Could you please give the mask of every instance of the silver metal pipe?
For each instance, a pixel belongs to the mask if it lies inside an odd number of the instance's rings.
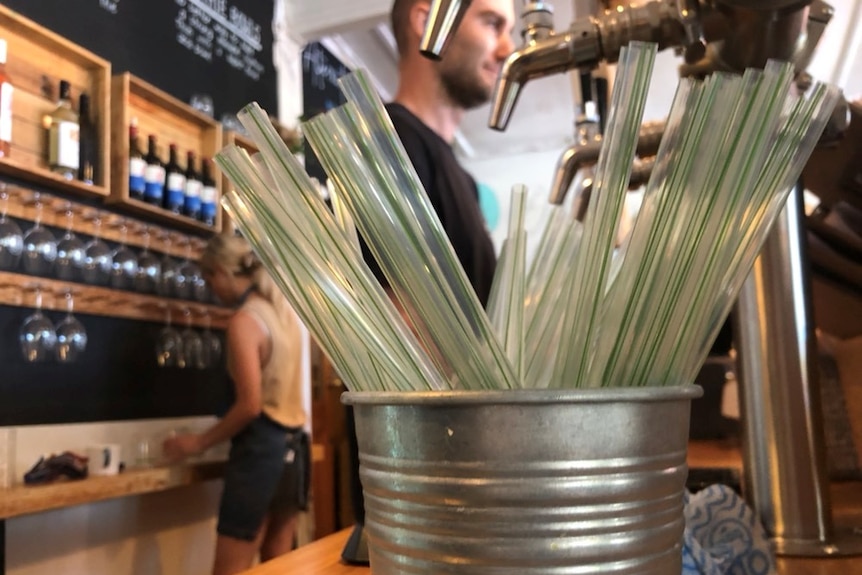
[[[824,452],[823,426],[818,379],[817,355],[800,223],[799,188],[789,199],[739,296],[734,315],[734,338],[739,350],[740,401],[743,424],[744,492],[776,544],[778,553],[809,554],[812,549],[824,547],[832,538],[829,492]]]

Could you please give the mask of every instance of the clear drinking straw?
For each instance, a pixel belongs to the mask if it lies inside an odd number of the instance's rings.
[[[597,166],[592,198],[585,217],[583,238],[573,266],[575,275],[572,298],[567,304],[561,342],[565,353],[559,354],[553,377],[554,384],[562,387],[593,385],[597,383],[584,381],[592,347],[598,334],[598,311],[601,298],[605,291],[614,239],[633,160],[656,49],[654,44],[632,42],[622,51],[616,77],[607,127],[607,137],[602,146]]]
[[[498,263],[492,284],[488,305],[488,313],[498,338],[504,342],[506,353],[516,372],[519,383],[523,387],[524,368],[523,364],[524,344],[524,327],[526,248],[527,235],[524,226],[524,219],[527,191],[524,185],[515,185],[512,190],[510,200],[511,207],[508,234],[503,246],[503,255]]]
[[[330,326],[330,331],[337,335],[344,332],[362,334],[349,344],[357,350],[374,350],[365,354],[366,359],[365,374],[384,371],[388,377],[396,376],[396,380],[386,385],[419,389],[441,389],[447,387],[446,381],[432,366],[393,306],[347,240],[337,229],[319,228],[315,237],[303,236],[297,220],[309,217],[294,209],[285,209],[286,199],[297,198],[296,194],[275,195],[265,181],[257,175],[250,160],[243,161],[244,152],[236,147],[224,149],[217,157],[217,161],[236,186],[239,193],[257,216],[257,223],[266,225],[267,236],[257,235],[259,247],[273,249],[290,264],[282,266],[277,275],[302,272],[303,276],[298,283],[282,281],[282,290],[304,288],[293,296],[298,308],[305,308],[305,316],[319,309],[328,309],[327,313],[318,319],[319,325]],[[302,295],[317,296],[315,305],[301,305]],[[381,361],[398,362],[395,367],[377,366]],[[265,237],[273,238],[267,243],[260,241]],[[333,258],[341,265],[332,266]],[[356,386],[364,385],[354,380]]]
[[[437,351],[446,363],[444,367],[464,387],[493,388],[518,386],[517,379],[471,287],[467,298],[475,303],[469,316],[463,313],[464,296],[454,295],[446,273],[441,270],[438,258],[440,250],[428,248],[428,234],[416,226],[419,217],[404,206],[405,192],[394,187],[392,179],[387,177],[385,161],[375,161],[380,152],[367,146],[373,139],[362,136],[358,110],[350,103],[307,122],[305,131],[322,164],[344,192],[344,199],[369,247],[426,347]],[[443,233],[445,253],[454,260],[446,265],[463,276],[463,271]],[[424,221],[424,226],[443,232],[436,215],[433,221]]]

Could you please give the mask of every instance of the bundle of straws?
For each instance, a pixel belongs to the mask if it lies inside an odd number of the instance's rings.
[[[633,43],[622,52],[615,79],[606,135],[596,169],[592,198],[582,222],[573,218],[569,207],[555,207],[529,269],[526,262],[525,188],[513,187],[508,236],[503,244],[487,310],[479,303],[377,94],[361,71],[339,79],[348,103],[303,124],[303,130],[334,185],[332,211],[320,198],[317,187],[274,130],[265,112],[252,103],[238,115],[260,152],[252,156],[235,146],[225,148],[215,159],[236,187],[222,201],[350,389],[383,391],[679,385],[692,381],[838,98],[837,89],[818,83],[802,96],[791,96],[792,66],[775,62],[740,76],[715,74],[701,82],[684,78],[679,84],[644,200],[630,236],[619,246],[614,245],[656,51],[653,44]],[[402,315],[375,279],[360,252],[358,233],[365,239],[402,307]]]

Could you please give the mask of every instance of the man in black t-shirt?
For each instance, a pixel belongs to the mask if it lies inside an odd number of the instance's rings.
[[[441,61],[431,61],[419,53],[419,44],[430,7],[430,0],[395,0],[391,13],[392,26],[399,50],[399,85],[394,101],[387,108],[397,131],[461,263],[481,302],[486,304],[496,264],[495,252],[479,206],[477,185],[474,180],[460,165],[454,155],[451,144],[465,111],[488,102],[502,64],[514,49],[511,34],[514,23],[513,0],[473,0]]]

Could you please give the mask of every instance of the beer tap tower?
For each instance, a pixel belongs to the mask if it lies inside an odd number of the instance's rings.
[[[794,190],[740,294],[734,315],[743,422],[744,493],[773,539],[777,553],[791,555],[837,555],[862,553],[862,536],[836,532],[832,522],[819,391],[817,357],[802,226],[801,189]],[[607,0],[597,13],[577,18],[566,31],[555,32],[551,6],[542,0],[524,1],[522,17],[524,43],[505,61],[494,92],[490,127],[504,131],[515,109],[523,86],[530,80],[575,69],[584,73],[604,62],[616,62],[622,46],[634,40],[654,42],[660,49],[675,48],[684,58],[681,75],[701,77],[715,71],[740,72],[749,67],[763,67],[769,58],[793,62],[802,85],[814,50],[834,11],[822,0],[655,0],[636,4]],[[429,58],[441,58],[471,0],[434,0],[420,50]],[[599,145],[589,137],[566,152],[559,165],[550,201],[561,204],[578,167],[597,161]],[[643,127],[638,149],[654,153],[662,131],[661,123]]]

